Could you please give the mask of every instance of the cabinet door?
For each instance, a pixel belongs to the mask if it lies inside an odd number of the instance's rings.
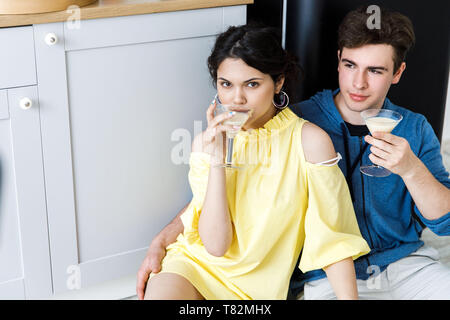
[[[0,42],[1,46],[0,55],[0,89],[2,89],[27,86],[36,84],[36,76],[33,41],[33,30],[31,26],[22,27],[0,28]]]
[[[198,133],[206,127],[205,111],[215,94],[205,62],[217,35],[229,24],[245,23],[245,7],[218,8],[81,21],[79,30],[63,23],[44,24],[34,26],[37,65],[41,106],[41,118],[53,279],[55,293],[66,291],[68,278],[75,275],[82,288],[97,283],[127,275],[136,274],[151,240],[177,213],[192,198],[187,178],[189,153],[194,131]],[[49,47],[44,40],[48,33],[54,33],[59,40]]]
[[[0,299],[36,299],[49,297],[52,292],[48,232],[47,226],[43,170],[39,118],[39,109],[36,86],[0,90],[0,262]],[[20,105],[23,98],[29,98],[32,104],[29,108],[22,109]]]

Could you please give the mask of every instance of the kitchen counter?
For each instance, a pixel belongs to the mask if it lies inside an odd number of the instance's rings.
[[[100,0],[90,5],[81,7],[79,12],[81,20],[102,18],[143,14],[164,12],[188,10],[206,8],[230,6],[239,5],[252,4],[254,0]],[[73,20],[75,16],[74,11],[64,11],[36,14],[10,15],[0,15],[0,27],[7,27],[65,21],[69,18]]]

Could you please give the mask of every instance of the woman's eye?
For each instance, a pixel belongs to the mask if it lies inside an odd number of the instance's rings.
[[[345,64],[345,67],[353,69],[351,68],[354,68],[354,65],[350,64]]]
[[[248,86],[252,88],[256,87],[260,84],[257,82],[251,82],[247,84],[249,85]]]
[[[230,87],[231,85],[231,83],[224,81],[225,82],[221,82],[221,86],[224,87]]]

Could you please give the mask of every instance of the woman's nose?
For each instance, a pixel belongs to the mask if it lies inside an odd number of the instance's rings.
[[[234,93],[233,100],[233,104],[240,105],[242,105],[246,103],[246,98],[244,93],[242,89],[238,88],[237,88]]]

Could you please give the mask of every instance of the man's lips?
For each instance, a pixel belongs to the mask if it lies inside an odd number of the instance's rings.
[[[369,96],[368,96],[353,94],[350,93],[349,95],[352,100],[356,102],[361,102],[366,100]]]

